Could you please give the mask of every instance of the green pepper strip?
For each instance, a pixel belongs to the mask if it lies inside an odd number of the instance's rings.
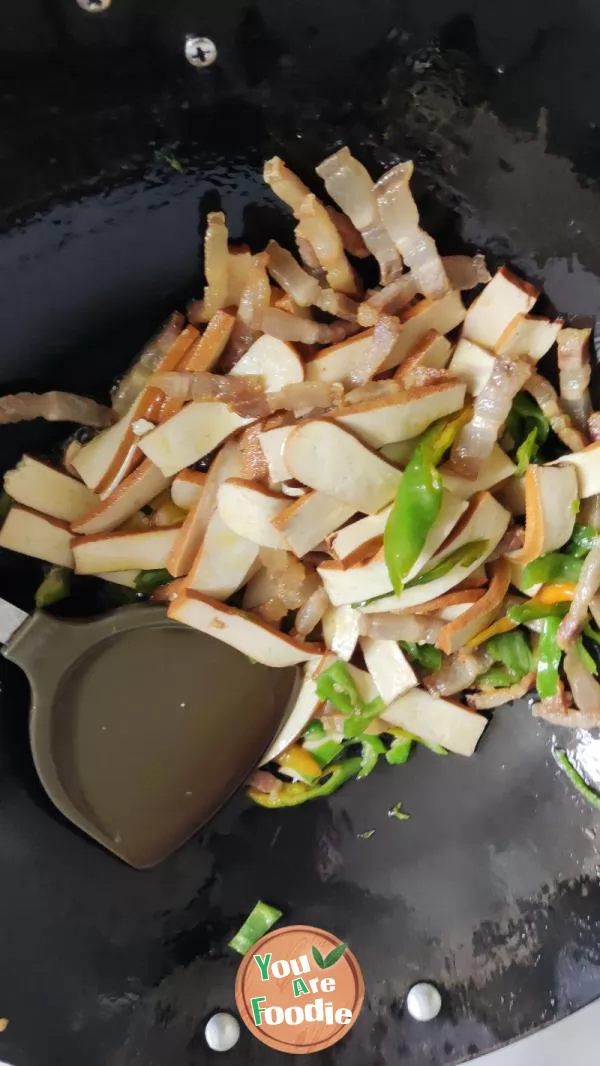
[[[303,745],[308,752],[313,756],[322,769],[338,758],[344,747],[343,743],[332,738],[325,737],[321,738],[305,738]]]
[[[397,596],[401,593],[404,579],[416,561],[424,546],[427,536],[438,516],[441,506],[443,489],[442,480],[436,468],[456,438],[470,415],[470,409],[466,408],[457,415],[442,419],[432,425],[422,434],[404,471],[384,533],[384,555],[392,586]]]
[[[558,646],[556,638],[561,619],[553,615],[544,619],[538,649],[538,660],[536,684],[539,695],[542,700],[552,697],[558,692],[559,670],[562,652]]]
[[[525,566],[522,573],[521,586],[525,589],[538,584],[565,582],[570,583],[577,583],[581,572],[582,560],[573,556],[557,552],[552,552],[538,558]]]
[[[370,774],[375,768],[381,754],[384,754],[386,750],[383,741],[377,736],[363,736],[361,739],[361,769],[357,775],[357,779],[362,779]]]
[[[349,739],[353,739],[362,735],[365,729],[370,723],[375,718],[384,710],[385,705],[382,699],[378,697],[364,705],[362,711],[354,712],[349,716],[344,724],[344,736]]]
[[[357,776],[361,768],[362,762],[361,757],[355,756],[337,764],[332,764],[316,785],[307,785],[301,782],[286,783],[277,794],[262,793],[254,789],[248,789],[248,796],[259,805],[271,809],[276,809],[296,806],[317,798],[328,796],[336,791],[349,779]]]
[[[423,442],[417,445],[410,461],[406,467],[399,484],[395,501],[385,527],[383,544],[385,561],[394,592],[399,596],[402,592],[404,580],[421,553],[427,537],[440,512],[443,491],[442,480],[432,460],[431,449]]]
[[[413,642],[403,641],[399,641],[400,647],[411,660],[422,666],[426,669],[434,671],[441,668],[442,663],[442,652],[433,645],[426,644],[420,645]]]
[[[588,803],[597,809],[600,809],[600,795],[585,782],[583,778],[577,771],[572,764],[567,754],[564,750],[555,748],[553,751],[553,756],[558,766],[566,775],[577,790]]]
[[[319,675],[316,688],[317,695],[321,700],[330,702],[344,714],[349,714],[362,711],[364,706],[355,683],[346,665],[338,660]]]
[[[148,595],[157,588],[172,581],[174,577],[165,569],[157,569],[153,570],[140,571],[135,580],[135,589],[137,593]]]
[[[397,737],[393,740],[391,745],[385,756],[387,762],[391,765],[402,765],[406,763],[408,759],[414,743],[413,739],[409,734],[404,737]]]
[[[512,675],[512,681],[515,682],[520,680],[534,668],[534,661],[528,641],[524,632],[520,629],[510,632],[496,635],[485,642],[484,647],[494,658],[494,660],[502,663]]]
[[[544,618],[551,618],[562,619],[568,611],[569,604],[553,604],[551,605],[532,602],[525,603],[509,607],[507,611],[507,617],[518,625]]]
[[[564,552],[576,558],[584,558],[596,544],[599,534],[593,527],[585,526],[576,526],[570,540],[564,549]]]
[[[428,741],[416,735],[410,733],[399,727],[391,727],[386,729],[385,733],[399,740],[409,740],[414,744],[419,744],[436,754],[444,756],[448,755],[448,751],[443,747],[437,743]]]
[[[516,451],[516,467],[514,476],[519,477],[523,476],[528,466],[532,461],[538,449],[538,433],[537,428],[533,428],[521,444]]]
[[[259,900],[242,925],[230,941],[228,946],[242,955],[246,954],[260,938],[264,936],[268,931],[282,916],[282,912],[275,908]]]
[[[432,581],[446,575],[457,565],[468,567],[480,557],[485,554],[489,541],[485,539],[478,539],[454,550],[443,560],[422,573],[407,584],[406,588],[412,588]]]
[[[478,677],[477,684],[482,687],[487,686],[494,688],[504,688],[514,684],[517,679],[513,671],[507,667],[502,665],[494,665],[487,671]]]
[[[537,431],[537,436],[540,448],[549,437],[550,423],[537,403],[528,393],[521,391],[514,398],[507,420],[506,427],[508,432],[515,442],[522,438],[523,434],[529,434],[534,427]]]
[[[591,623],[588,623],[584,626],[583,631],[584,635],[586,636],[597,644],[600,644],[600,632],[593,627]]]
[[[43,609],[61,601],[69,595],[71,584],[71,570],[65,567],[56,566],[51,568],[44,578],[37,590],[35,596],[35,604],[38,609]]]
[[[595,676],[598,674],[596,663],[594,659],[585,647],[585,646],[581,638],[576,641],[576,647],[579,655],[587,671]]]
[[[321,737],[325,735],[325,729],[323,724],[320,719],[314,718],[309,722],[304,731],[303,737],[308,738]]]

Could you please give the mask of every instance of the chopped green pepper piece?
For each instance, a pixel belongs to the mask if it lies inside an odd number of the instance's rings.
[[[440,668],[442,664],[442,652],[433,645],[425,644],[420,645],[413,642],[403,641],[399,641],[400,647],[410,659],[428,670],[434,671]]]
[[[378,697],[368,703],[363,705],[363,709],[354,713],[348,717],[344,725],[344,737],[351,739],[361,736],[369,723],[381,713],[385,706],[384,701]]]
[[[385,561],[394,592],[399,596],[402,591],[404,580],[422,551],[428,534],[439,515],[442,497],[442,480],[432,460],[431,450],[424,441],[417,445],[411,459],[406,467],[398,487],[396,498],[386,524],[383,543]]]
[[[485,554],[489,541],[485,539],[478,539],[454,550],[445,559],[426,570],[411,581],[407,583],[407,588],[415,587],[430,582],[447,574],[457,565],[468,567],[480,557]]]
[[[598,539],[599,534],[593,527],[587,526],[575,526],[571,539],[565,547],[564,552],[578,559],[583,558],[588,554],[595,545]]]
[[[531,601],[526,603],[515,605],[508,608],[506,613],[509,619],[517,624],[522,624],[543,618],[547,618],[551,617],[560,619],[564,617],[568,610],[569,605],[564,603],[548,604],[542,604]]]
[[[267,794],[254,789],[248,789],[248,796],[259,805],[267,808],[274,809],[296,806],[311,800],[330,795],[336,791],[349,779],[357,776],[361,768],[361,758],[356,756],[330,766],[316,784],[310,785],[300,782],[285,784],[277,794]]]
[[[38,609],[43,609],[59,602],[68,596],[70,592],[72,571],[65,567],[56,566],[51,568],[45,576],[37,590],[35,596],[35,604]]]
[[[556,637],[560,622],[560,617],[550,616],[543,620],[538,649],[538,659],[536,685],[539,695],[542,700],[552,697],[558,692],[559,670],[562,652],[557,643]]]
[[[600,632],[590,623],[584,624],[583,632],[585,636],[586,636],[597,644],[600,644]]]
[[[410,815],[401,811],[402,803],[399,802],[392,807],[388,811],[388,816],[393,817],[399,820],[410,820]]]
[[[344,714],[350,714],[354,712],[360,712],[363,708],[363,703],[355,683],[345,663],[338,660],[319,675],[316,687],[317,696],[322,700],[330,702]]]
[[[404,737],[395,737],[390,747],[386,754],[386,761],[391,765],[402,765],[406,763],[409,757],[414,742],[411,736],[407,735]]]
[[[322,737],[325,733],[325,729],[321,719],[315,718],[309,722],[304,731],[303,736],[306,738]]]
[[[566,775],[577,790],[588,803],[597,809],[600,809],[600,795],[588,785],[572,764],[566,752],[562,749],[555,748],[553,751],[553,756],[558,766]]]
[[[525,566],[522,573],[521,586],[525,589],[538,584],[567,582],[565,583],[577,583],[581,572],[582,560],[573,556],[557,552],[553,552],[541,556]]]
[[[523,630],[518,629],[510,632],[496,635],[485,642],[484,647],[496,660],[504,664],[512,674],[512,682],[519,681],[534,668],[534,662],[528,640]]]
[[[367,840],[371,838],[375,834],[376,830],[375,829],[371,829],[364,832],[357,834],[357,838]]]
[[[521,391],[515,396],[507,419],[506,426],[507,431],[516,444],[525,440],[532,430],[536,429],[536,439],[537,447],[533,452],[531,458],[535,458],[540,448],[547,440],[550,430],[550,423],[539,406],[528,393]]]
[[[588,672],[596,676],[598,672],[595,660],[587,650],[582,640],[578,639],[576,642],[577,651],[584,665]]]
[[[148,595],[157,588],[172,581],[174,577],[165,569],[157,569],[153,570],[140,571],[135,580],[135,590],[140,594]]]
[[[361,779],[369,775],[374,769],[377,764],[380,755],[385,753],[385,746],[382,740],[377,736],[369,736],[361,736],[361,769],[357,775],[357,779]]]
[[[303,745],[312,755],[321,767],[325,767],[335,760],[343,750],[344,746],[341,742],[335,739],[324,736],[323,737],[305,738]]]
[[[229,942],[228,946],[242,955],[246,954],[258,940],[262,938],[268,931],[282,916],[282,912],[275,908],[259,900],[240,928]]]
[[[533,428],[525,439],[519,446],[516,451],[516,465],[515,476],[519,478],[523,476],[538,450],[538,433],[537,428]]]
[[[157,162],[164,163],[172,169],[180,173],[184,173],[184,167],[178,158],[162,149],[155,150],[155,158]]]
[[[477,682],[481,687],[487,686],[495,688],[501,688],[508,687],[515,683],[515,677],[513,671],[505,666],[496,664],[483,674],[478,677]]]
[[[440,755],[447,755],[448,751],[440,745],[429,741],[410,733],[399,727],[391,727],[385,731],[389,735],[400,740],[408,739],[413,743],[418,743],[434,753]]]

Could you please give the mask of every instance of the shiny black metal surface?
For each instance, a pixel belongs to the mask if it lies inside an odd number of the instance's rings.
[[[305,176],[330,147],[345,142],[375,169],[410,153],[419,165],[418,191],[425,218],[446,251],[470,246],[511,262],[541,283],[557,310],[591,316],[600,311],[600,246],[597,240],[600,74],[596,56],[600,10],[592,0],[492,4],[484,0],[302,2],[239,4],[114,0],[107,14],[85,14],[73,0],[23,0],[0,13],[0,202],[7,228],[0,242],[0,378],[8,384],[102,389],[166,312],[199,290],[202,215],[220,201],[235,234],[259,247],[267,234],[289,234],[289,223],[259,179],[262,159],[277,150]],[[0,719],[0,1014],[11,1022],[0,1038],[0,1058],[17,1066],[185,1066],[213,1060],[203,1041],[203,1024],[213,1009],[232,1007],[236,962],[225,942],[259,896],[281,907],[288,921],[324,926],[349,941],[364,969],[367,996],[361,1018],[344,1042],[311,1061],[326,1064],[450,1064],[522,1035],[582,1005],[600,993],[600,892],[597,879],[597,815],[574,798],[549,757],[550,732],[533,722],[524,705],[500,709],[475,759],[437,758],[423,750],[405,768],[384,768],[326,802],[280,814],[252,809],[238,796],[202,835],[153,872],[135,873],[70,829],[47,803],[33,773],[26,740],[26,682],[2,661]],[[407,987],[417,978],[436,980],[444,991],[444,1014],[425,1027],[410,1021],[402,1006]],[[0,461],[6,468],[22,451],[49,448],[58,433],[36,425],[1,430]],[[217,63],[205,71],[194,70],[182,55],[185,33],[208,35],[220,49]],[[0,593],[28,606],[31,571],[0,557]],[[235,1066],[274,1061],[277,1055],[246,1034],[226,1059]],[[399,799],[413,817],[403,824],[386,815]]]

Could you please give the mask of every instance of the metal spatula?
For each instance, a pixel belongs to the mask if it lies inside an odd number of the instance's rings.
[[[4,656],[24,669],[31,687],[30,742],[37,773],[52,802],[74,824],[135,868],[146,868],[158,863],[191,836],[247,778],[283,722],[296,671],[271,669],[255,664],[229,646],[167,619],[163,608],[147,605],[128,605],[100,617],[83,621],[61,620],[39,611],[30,616],[0,599],[0,637]]]

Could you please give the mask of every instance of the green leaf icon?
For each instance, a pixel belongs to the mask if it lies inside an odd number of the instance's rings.
[[[313,958],[317,965],[320,969],[324,969],[326,964],[320,952],[317,947],[313,945],[311,950]]]
[[[333,949],[324,959],[322,968],[325,969],[332,967],[342,956],[347,948],[347,944],[341,943]]]

